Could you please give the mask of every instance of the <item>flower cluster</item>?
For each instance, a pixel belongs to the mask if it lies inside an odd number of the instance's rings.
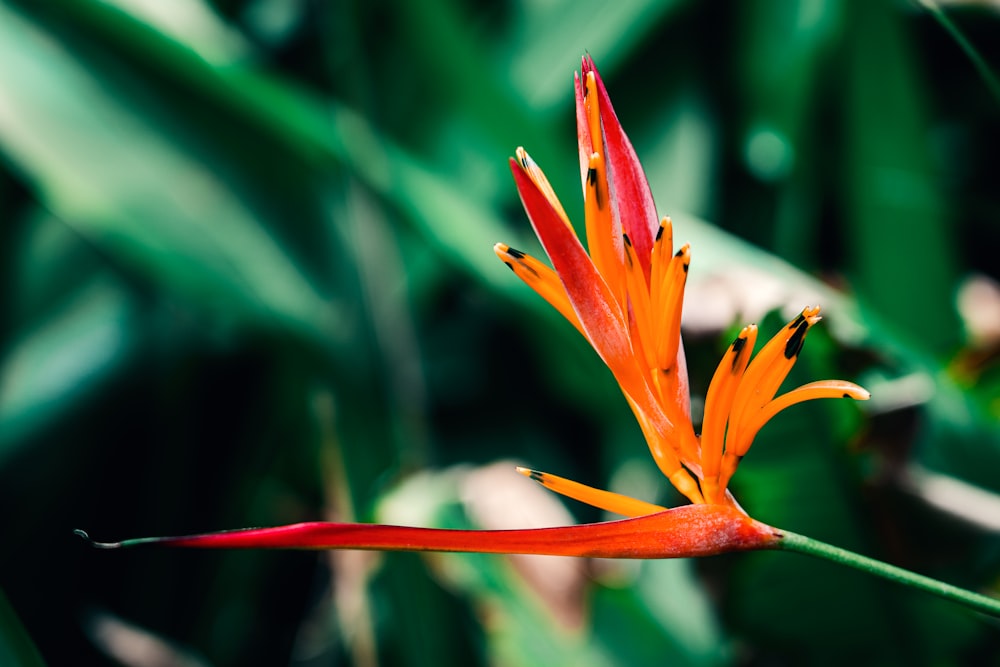
[[[687,375],[680,326],[685,285],[691,254],[687,244],[674,251],[671,219],[658,219],[648,183],[633,148],[619,122],[593,61],[587,56],[576,79],[576,111],[588,254],[542,170],[521,147],[510,165],[526,212],[555,269],[505,244],[496,244],[495,253],[523,280],[569,320],[584,335],[614,375],[638,421],[656,464],[673,485],[694,503],[737,506],[727,485],[760,428],[774,415],[792,404],[818,398],[868,399],[869,393],[853,383],[837,380],[815,382],[775,396],[797,358],[809,329],[819,320],[819,307],[809,307],[772,338],[751,361],[758,327],[746,326],[729,346],[708,389],[701,436],[696,435],[691,418]],[[628,517],[648,514],[665,508],[535,471],[521,470],[549,488],[582,501]]]

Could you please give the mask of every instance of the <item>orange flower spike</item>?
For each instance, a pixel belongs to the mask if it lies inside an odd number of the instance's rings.
[[[800,352],[808,329],[819,321],[819,308],[808,308],[780,332],[750,361],[758,329],[752,326],[743,330],[717,369],[707,398],[702,438],[695,435],[690,415],[690,398],[680,325],[690,254],[687,244],[674,254],[672,225],[669,217],[656,224],[655,208],[646,178],[634,150],[618,120],[594,62],[587,56],[575,81],[578,142],[590,256],[584,251],[542,173],[520,148],[517,152],[521,171],[514,176],[528,215],[554,266],[582,330],[617,379],[637,419],[657,466],[678,490],[693,502],[736,506],[725,487],[760,427],[781,410],[804,400],[833,397],[867,398],[867,392],[853,383],[832,380],[813,383],[774,398]],[[547,293],[541,294],[565,313],[565,306],[550,274],[546,274]]]

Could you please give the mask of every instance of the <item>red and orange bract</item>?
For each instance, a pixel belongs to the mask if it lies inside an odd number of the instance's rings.
[[[636,518],[573,526],[516,530],[457,530],[366,524],[310,522],[272,528],[246,529],[180,537],[142,538],[114,543],[95,543],[104,548],[132,547],[147,544],[193,548],[322,549],[464,552],[555,555],[585,557],[642,559],[705,556],[724,552],[768,548],[779,540],[780,532],[754,520],[735,509],[698,505],[688,505]]]

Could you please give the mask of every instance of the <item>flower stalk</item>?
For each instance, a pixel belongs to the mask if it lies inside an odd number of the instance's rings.
[[[949,600],[979,612],[1000,618],[1000,599],[977,593],[871,558],[798,534],[782,530],[781,538],[775,543],[778,549],[809,555],[859,570],[872,575]]]

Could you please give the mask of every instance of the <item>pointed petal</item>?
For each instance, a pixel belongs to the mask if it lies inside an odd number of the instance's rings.
[[[709,502],[717,502],[721,490],[718,483],[720,474],[727,420],[740,382],[752,353],[757,333],[757,326],[749,325],[743,329],[730,346],[720,362],[710,384],[706,398],[701,440],[701,458],[703,477],[703,490]]]
[[[684,244],[671,259],[664,275],[664,283],[660,289],[661,302],[652,304],[653,311],[657,316],[653,324],[657,341],[656,362],[658,368],[670,372],[676,367],[678,349],[680,342],[680,330],[686,281],[690,264],[690,245]]]
[[[697,444],[690,423],[690,397],[686,367],[681,340],[681,317],[685,284],[690,258],[689,245],[684,245],[671,259],[664,274],[665,286],[659,291],[661,302],[651,304],[653,319],[651,338],[655,341],[653,381],[657,393],[670,421],[678,425],[688,425],[678,436],[678,446],[686,465],[698,462]]]
[[[790,391],[772,400],[747,421],[740,434],[740,442],[735,445],[737,455],[745,454],[758,431],[779,412],[795,404],[810,400],[825,398],[852,398],[856,400],[866,400],[870,399],[870,393],[862,387],[851,382],[840,380],[824,380],[807,384]]]
[[[620,306],[625,310],[625,282],[623,265],[624,250],[619,230],[612,220],[612,204],[606,178],[606,170],[604,160],[600,153],[594,152],[590,159],[585,190],[585,220],[587,241],[591,258],[599,272],[605,279]]]
[[[633,517],[657,513],[665,510],[666,508],[630,497],[585,485],[565,478],[535,470],[521,467],[516,467],[517,472],[537,482],[549,490],[601,509],[628,517]]]
[[[516,152],[520,167],[524,170],[538,191],[542,194],[554,211],[569,228],[573,230],[570,220],[547,178],[541,168],[534,162],[523,148],[519,147]]]
[[[729,434],[727,438],[727,447],[742,441],[740,434],[744,429],[746,423],[767,403],[772,399],[797,359],[809,329],[820,320],[820,307],[807,307],[797,317],[784,327],[763,347],[750,364],[742,380],[733,404],[733,408],[729,422]],[[734,454],[741,456],[744,452],[734,450]]]
[[[669,217],[664,217],[661,221],[654,240],[653,250],[651,256],[650,295],[650,302],[655,305],[661,303],[661,291],[665,284],[664,278],[673,254],[673,237],[672,222]]]
[[[635,362],[624,316],[608,285],[599,273],[574,232],[564,222],[531,178],[530,158],[524,151],[519,149],[520,162],[511,158],[511,168],[524,208],[563,285],[589,341],[627,393],[640,398],[648,390]]]
[[[648,182],[637,156],[616,115],[609,96],[591,57],[585,56],[582,63],[583,76],[593,72],[596,83],[612,190],[616,201],[618,215],[623,232],[628,234],[644,267],[644,274],[649,278],[649,260],[655,234],[658,228],[658,219]]]
[[[641,350],[636,350],[637,356],[642,359],[647,369],[656,369],[655,351],[657,342],[648,290],[642,270],[628,235],[623,235],[623,244],[625,255],[624,270],[624,277],[628,299],[631,310],[633,329],[632,335],[633,345],[637,343]]]
[[[578,318],[570,302],[563,285],[555,271],[548,267],[529,255],[501,243],[497,243],[493,248],[496,254],[514,273],[558,311],[586,337]]]
[[[197,548],[240,549],[252,548],[279,549],[342,549],[530,554],[635,559],[709,556],[733,551],[778,548],[782,535],[779,531],[753,520],[731,507],[715,505],[689,505],[632,519],[554,528],[488,531],[433,529],[369,524],[303,523],[272,528],[247,529],[180,537],[143,538],[111,543],[92,542],[100,548],[117,548],[150,545]]]

